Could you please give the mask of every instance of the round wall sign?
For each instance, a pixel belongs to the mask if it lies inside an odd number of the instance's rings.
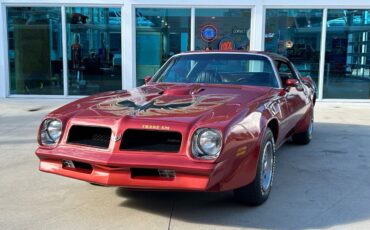
[[[233,40],[229,38],[224,38],[226,39],[221,40],[219,44],[219,50],[226,51],[234,50],[235,48],[235,44]]]
[[[211,25],[206,25],[201,28],[201,37],[204,41],[209,42],[210,42],[216,39],[217,35],[217,30],[215,26]]]

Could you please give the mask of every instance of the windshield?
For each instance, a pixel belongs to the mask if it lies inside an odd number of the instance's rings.
[[[190,54],[177,56],[170,60],[154,77],[154,82],[183,83],[198,83],[221,84],[252,85],[259,86],[264,86],[278,88],[279,85],[270,61],[265,56],[246,54],[230,54],[211,53],[207,54]]]

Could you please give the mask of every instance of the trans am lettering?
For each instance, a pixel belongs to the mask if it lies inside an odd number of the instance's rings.
[[[169,100],[172,98],[162,97],[153,99],[146,103],[141,104],[137,104],[132,98],[118,98],[107,101],[97,105],[97,109],[117,115],[123,116],[124,115],[149,116],[157,116],[182,114],[183,115],[188,114],[192,114],[202,112],[206,110],[214,108],[223,104],[233,99],[236,96],[230,95],[206,95],[208,96],[188,97],[179,99]]]
[[[170,127],[169,126],[157,125],[142,125],[142,128],[145,129],[150,129],[165,130],[170,130]]]

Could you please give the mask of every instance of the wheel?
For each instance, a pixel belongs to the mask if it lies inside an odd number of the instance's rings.
[[[274,176],[275,166],[275,146],[273,134],[271,130],[268,127],[261,142],[260,153],[258,163],[256,176],[253,182],[247,185],[240,188],[234,190],[234,198],[240,203],[252,206],[256,206],[260,205],[266,201],[270,193],[273,180]]]
[[[305,132],[294,134],[292,137],[292,139],[295,144],[302,145],[307,145],[311,141],[313,133],[314,125],[314,121],[313,108],[312,111],[310,115],[310,122]]]

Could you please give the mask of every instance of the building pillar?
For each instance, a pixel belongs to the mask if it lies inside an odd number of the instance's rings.
[[[318,93],[318,100],[322,100],[323,98],[324,85],[325,69],[325,58],[326,52],[325,54],[326,48],[326,43],[327,23],[327,17],[328,9],[326,8],[325,7],[323,11],[322,28],[321,37],[320,54],[319,73],[319,77],[317,93]],[[330,76],[326,76],[327,78]]]
[[[251,23],[251,27],[250,40],[251,38],[250,45],[250,50],[255,51],[262,51],[264,50],[264,46],[265,20],[265,15],[264,11],[263,1],[256,1],[256,5],[252,8]]]
[[[0,98],[5,98],[7,95],[8,90],[7,87],[7,78],[8,74],[7,71],[6,60],[8,56],[8,52],[6,46],[7,42],[5,38],[7,38],[6,33],[6,9],[4,5],[0,3],[0,54]]]
[[[136,26],[136,19],[135,10],[130,0],[124,1],[124,5],[121,10],[121,29],[122,33],[121,37],[122,45],[122,89],[130,89],[136,86]]]

